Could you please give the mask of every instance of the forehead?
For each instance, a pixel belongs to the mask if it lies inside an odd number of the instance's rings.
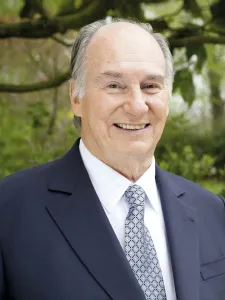
[[[161,49],[158,43],[152,35],[142,28],[134,24],[130,24],[121,22],[103,26],[103,27],[99,29],[93,37],[87,49],[87,63],[88,73],[104,72],[104,69],[112,68],[113,69],[125,72],[141,72],[142,70],[147,72],[152,71],[165,74],[165,60]]]

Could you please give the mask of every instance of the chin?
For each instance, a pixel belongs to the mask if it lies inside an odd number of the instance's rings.
[[[125,154],[134,156],[145,155],[152,153],[152,150],[153,146],[142,143],[138,142],[140,143],[131,143],[133,144],[127,143],[128,144],[123,147],[120,147],[120,151],[124,153]]]

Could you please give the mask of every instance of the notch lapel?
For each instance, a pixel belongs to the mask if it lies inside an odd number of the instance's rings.
[[[157,185],[160,195],[164,217],[170,253],[174,279],[177,298],[177,300],[199,300],[200,272],[200,264],[199,253],[198,238],[196,224],[196,210],[185,203],[185,197],[187,197],[166,172],[163,171],[156,165],[156,179]]]
[[[95,192],[81,158],[79,150],[79,142],[78,140],[68,154],[58,161],[55,167],[54,174],[49,183],[49,200],[47,204],[47,209],[50,215],[76,254],[90,273],[112,299],[119,300],[129,299],[130,300],[145,300],[145,297],[131,269],[123,251]]]

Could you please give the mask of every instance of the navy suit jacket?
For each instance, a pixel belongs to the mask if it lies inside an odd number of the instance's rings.
[[[77,141],[70,151],[60,159],[47,164],[14,174],[4,179],[0,185],[0,300],[10,300],[145,300],[144,295],[133,274],[123,252],[92,185],[81,158],[79,150],[79,141]],[[161,199],[165,221],[174,277],[177,300],[225,300],[225,209],[224,200],[183,178],[163,171],[156,165],[156,179]]]

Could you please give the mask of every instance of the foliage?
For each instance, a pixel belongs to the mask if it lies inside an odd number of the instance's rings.
[[[183,69],[178,71],[175,74],[174,83],[175,81],[174,88],[175,92],[180,92],[184,100],[185,99],[191,106],[195,99],[195,88],[193,80],[192,74],[189,70],[185,69]]]
[[[161,160],[161,156],[162,157],[167,155],[168,151],[171,152],[181,153],[183,151],[184,147],[189,145],[193,145],[193,141],[191,140],[193,137],[193,127],[195,131],[195,137],[197,133],[196,127],[198,126],[192,124],[184,113],[179,113],[177,114],[169,115],[163,134],[159,143],[157,147],[156,154]],[[199,159],[202,154],[203,153],[198,153],[198,157]],[[199,145],[202,145],[202,141],[200,141]]]
[[[214,158],[206,154],[199,160],[195,153],[193,151],[191,145],[188,145],[183,148],[181,152],[173,152],[170,146],[166,146],[167,152],[161,157],[160,162],[160,167],[165,170],[187,178],[194,181],[203,179],[209,176],[214,163]]]
[[[169,171],[179,174],[192,180],[200,180],[216,176],[222,180],[225,179],[225,122],[218,122],[215,132],[203,122],[194,123],[189,120],[182,114],[170,116],[156,151],[156,157],[162,167]]]
[[[55,39],[66,47],[65,34],[71,30],[77,30],[82,26],[93,21],[110,15],[116,17],[128,17],[136,18],[143,22],[150,22],[155,30],[164,33],[168,37],[173,53],[176,48],[184,47],[187,50],[185,56],[185,60],[188,65],[193,55],[197,56],[197,62],[195,66],[195,70],[190,70],[187,66],[176,73],[176,82],[180,84],[175,86],[176,90],[180,92],[184,99],[191,105],[194,100],[196,95],[193,77],[195,71],[200,73],[204,64],[207,60],[206,50],[204,44],[210,43],[217,44],[225,43],[225,31],[223,28],[223,13],[224,7],[223,0],[210,0],[206,2],[203,0],[156,0],[152,1],[146,0],[141,1],[135,0],[124,1],[112,0],[47,0],[36,0],[32,1],[24,0],[13,0],[0,3],[0,11],[5,14],[2,18],[7,20],[7,16],[11,17],[10,22],[0,22],[0,39],[6,39],[11,37],[26,38],[36,38]],[[15,92],[30,91],[36,88],[42,89],[57,86],[68,79],[69,68],[68,66],[64,73],[58,74],[55,80],[35,85],[25,86],[21,80],[16,85],[12,85],[7,80],[0,84],[0,92]],[[56,36],[58,33],[60,37]]]
[[[168,37],[175,62],[175,79],[174,92],[182,97],[190,108],[197,98],[203,103],[210,102],[211,112],[206,119],[191,120],[180,114],[170,117],[156,153],[157,160],[165,169],[193,180],[224,180],[225,176],[225,123],[218,120],[218,115],[224,118],[224,105],[223,96],[225,57],[224,46],[225,42],[224,1],[220,0],[186,0],[128,0],[119,1],[115,0],[11,0],[0,2],[0,54],[1,58],[0,73],[0,137],[0,178],[12,172],[54,159],[62,155],[72,144],[77,137],[72,126],[72,115],[70,111],[68,98],[69,60],[71,48],[77,30],[82,26],[97,19],[108,16],[136,18],[143,22],[150,22],[153,26],[154,30],[162,33]],[[196,74],[201,77],[205,84],[201,91],[196,78]]]
[[[199,181],[198,183],[205,188],[216,194],[218,194],[222,196],[223,197],[225,197],[225,193],[224,186],[223,182],[219,182],[218,180],[213,179],[209,179],[207,180]]]
[[[72,114],[67,118],[65,110],[58,115],[57,120],[57,126],[56,126],[53,134],[47,132],[48,125],[49,107],[42,102],[33,103],[24,107],[15,104],[15,106],[9,108],[7,103],[1,100],[0,109],[1,128],[0,143],[0,178],[16,171],[49,161],[59,157],[68,150],[77,137],[72,124]],[[10,113],[10,119],[8,116]]]

